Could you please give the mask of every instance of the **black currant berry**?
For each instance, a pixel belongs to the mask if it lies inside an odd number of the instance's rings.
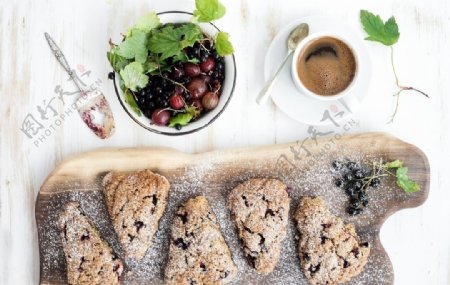
[[[353,181],[354,178],[352,174],[350,173],[348,173],[343,176],[343,177],[345,181],[349,182]]]
[[[345,189],[346,192],[349,197],[350,195],[350,197],[355,195],[357,191],[354,185],[353,184],[349,184]]]
[[[360,181],[355,181],[354,184],[355,189],[357,190],[361,190],[363,186],[363,183]]]
[[[223,63],[220,62],[216,64],[216,69],[220,71],[221,71],[225,68],[224,67]]]
[[[374,188],[377,188],[380,184],[380,179],[378,178],[373,178],[370,183],[370,186]]]
[[[347,208],[349,209],[347,210],[350,215],[354,216],[359,215],[362,211],[363,210],[359,208],[355,208],[351,206]]]
[[[338,179],[335,181],[335,185],[340,188],[342,188],[345,184],[343,180],[342,179]]]
[[[359,169],[360,169],[360,168],[356,162],[351,161],[347,163],[347,168],[350,170],[355,171]]]
[[[360,170],[356,170],[354,173],[354,176],[359,179],[361,179],[365,177],[365,175],[363,171],[364,170],[358,169]]]
[[[335,160],[335,161],[332,162],[332,167],[336,170],[338,171],[342,169],[343,165],[340,161]]]

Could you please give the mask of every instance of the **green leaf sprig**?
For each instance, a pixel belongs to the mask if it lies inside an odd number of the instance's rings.
[[[125,86],[129,89],[134,92],[138,90],[138,88],[142,88],[146,86],[148,83],[149,77],[145,74],[144,73],[144,69],[141,63],[137,62],[132,62],[124,67],[121,71],[120,69],[120,75],[123,81]]]
[[[158,60],[162,61],[168,58],[173,57],[181,58],[183,53],[184,48],[193,46],[196,42],[200,40],[204,37],[198,25],[189,23],[176,27],[170,24],[160,29],[153,32],[149,40],[148,47],[149,51],[156,54],[161,54]]]
[[[217,0],[196,0],[196,9],[193,13],[196,21],[201,22],[211,22],[219,19],[223,17],[226,12],[226,8]],[[225,32],[221,31],[216,34],[215,41],[216,49],[219,55],[222,56],[228,55],[233,53],[234,49],[232,44],[229,40],[229,35]]]
[[[394,112],[391,116],[389,123],[392,123],[398,111],[400,94],[404,91],[411,90],[416,92],[429,98],[429,96],[424,92],[420,90],[410,86],[406,86],[400,85],[394,63],[394,52],[393,45],[398,42],[400,35],[399,29],[396,21],[393,16],[389,18],[385,23],[378,14],[376,15],[366,10],[360,10],[360,20],[363,27],[368,36],[364,39],[371,41],[378,42],[386,46],[390,47],[391,55],[391,64],[395,79],[395,83],[398,89],[394,95],[396,98],[396,104]]]
[[[169,125],[169,127],[176,127],[177,125],[184,126],[188,124],[191,120],[199,115],[199,113],[198,109],[193,106],[186,106],[185,108],[185,112],[178,113],[178,114],[170,118]]]
[[[133,94],[130,89],[126,89],[124,99],[125,97],[125,102],[131,107],[134,112],[140,116],[141,114],[141,112],[138,106]]]
[[[168,71],[174,63],[187,62],[199,63],[196,58],[189,58],[184,49],[193,47],[195,43],[205,40],[211,40],[219,56],[225,56],[233,53],[234,49],[227,33],[218,31],[214,39],[206,38],[198,24],[200,22],[209,22],[219,19],[224,16],[226,9],[218,0],[195,0],[194,16],[191,23],[171,24],[162,25],[157,14],[153,12],[146,15],[137,20],[135,24],[128,29],[121,43],[116,45],[110,42],[110,49],[107,53],[107,57],[114,71],[118,72],[122,80],[121,85],[125,101],[137,115],[141,115],[134,93],[145,87],[149,81],[149,77],[155,75],[163,76],[163,72]],[[178,125],[184,126],[198,116],[198,111],[194,106],[187,106],[170,119],[169,126],[174,127]],[[172,82],[184,88],[186,87],[176,82]]]
[[[202,22],[210,22],[219,19],[224,16],[226,12],[226,8],[217,0],[196,0],[195,4],[196,8],[196,10],[194,10],[193,14],[197,21]]]
[[[374,162],[371,176],[368,177],[365,182],[368,185],[375,179],[388,176],[392,176],[396,178],[396,182],[397,186],[404,190],[404,192],[408,194],[420,191],[420,185],[416,182],[412,180],[408,177],[408,168],[404,166],[404,162],[400,160],[396,160],[389,162],[384,163],[381,159],[379,162]]]

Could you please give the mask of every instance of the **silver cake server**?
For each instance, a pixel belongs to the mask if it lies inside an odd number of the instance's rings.
[[[66,71],[78,89],[80,96],[76,101],[77,111],[87,126],[99,137],[105,139],[109,137],[114,133],[115,127],[114,118],[109,105],[103,93],[98,90],[84,90],[76,80],[74,72],[69,65],[62,52],[48,33],[44,33],[46,39],[50,47],[58,61]]]

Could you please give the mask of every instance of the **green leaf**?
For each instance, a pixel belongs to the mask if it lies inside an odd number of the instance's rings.
[[[157,14],[153,12],[150,13],[145,15],[138,19],[136,23],[129,29],[127,33],[127,37],[132,35],[132,30],[139,30],[145,33],[149,33],[152,30],[156,28],[160,25],[160,20]]]
[[[396,161],[389,162],[384,165],[388,168],[398,168],[403,166],[403,161],[398,160],[394,160]]]
[[[187,105],[185,108],[185,112],[181,113],[178,114],[170,119],[169,123],[169,127],[175,127],[178,123],[182,126],[184,126],[188,124],[192,119],[197,117],[200,115],[200,111],[195,107],[191,105]]]
[[[151,73],[157,70],[158,70],[159,66],[156,62],[153,62],[149,61],[147,62],[143,65],[144,71],[144,73]]]
[[[416,192],[420,190],[420,186],[417,183],[412,180],[407,176],[408,172],[408,168],[406,167],[399,167],[401,168],[397,168],[396,174],[397,180],[396,182],[399,187],[403,189],[407,194],[411,193]]]
[[[159,66],[157,68],[147,72],[152,76],[155,75],[161,75],[161,73],[163,73],[167,71],[170,71],[172,67],[172,65],[168,65],[167,62],[163,61],[162,60],[159,64]]]
[[[215,42],[217,53],[221,56],[225,56],[233,53],[234,51],[233,45],[232,44],[229,40],[229,36],[227,33],[223,32],[219,32],[216,36]]]
[[[180,52],[173,57],[173,61],[174,63],[179,62],[188,62],[190,60],[188,56],[184,52]]]
[[[196,6],[196,10],[194,10],[193,14],[199,22],[209,22],[222,18],[226,11],[226,8],[217,0],[196,0],[195,2]]]
[[[124,99],[125,97],[125,101],[138,116],[141,116],[141,112],[134,97],[132,93],[129,89],[127,89],[123,92],[125,93]]]
[[[148,84],[148,80],[149,80],[148,76],[144,74],[144,70],[143,65],[137,62],[133,62],[129,64],[124,68],[124,69],[120,71],[120,75],[123,81],[125,86],[133,91],[137,91],[137,88],[143,88]]]
[[[193,116],[191,113],[187,112],[185,113],[179,113],[170,119],[169,123],[169,127],[174,127],[178,124],[182,126],[184,126],[186,125],[192,120]]]
[[[184,48],[193,46],[196,42],[204,38],[204,37],[200,28],[198,25],[192,23],[189,23],[182,25],[176,29],[177,32],[180,36],[181,40],[180,45],[181,43],[181,49],[185,49]]]
[[[182,63],[188,62],[192,63],[197,64],[200,62],[197,58],[192,58],[192,59],[187,56],[186,53],[182,52],[180,52],[180,53],[174,56],[173,59],[173,63],[180,62],[184,62]]]
[[[153,53],[161,54],[160,60],[164,60],[170,57],[176,56],[180,57],[183,49],[187,47],[193,46],[195,42],[203,38],[203,34],[197,24],[188,23],[175,28],[174,26],[170,25],[166,26],[158,31],[154,31],[150,37],[148,46],[149,50]]]
[[[118,47],[117,54],[127,59],[132,59],[134,58],[137,62],[144,63],[146,62],[148,54],[147,47],[147,36],[145,32],[138,30],[133,29],[130,36],[125,38],[125,39]]]
[[[364,29],[367,32],[368,36],[366,40],[379,42],[387,46],[390,46],[394,44],[398,41],[400,35],[399,31],[398,26],[394,17],[389,18],[384,24],[383,21],[379,15],[375,15],[367,10],[360,10],[360,19]]]
[[[200,61],[196,58],[189,58],[185,61],[188,62],[196,64],[200,63]]]
[[[186,112],[191,114],[193,117],[194,118],[198,117],[200,114],[200,110],[195,107],[196,106],[191,105],[187,105],[185,109],[186,109]]]
[[[110,50],[112,51],[107,52],[107,57],[114,71],[118,72],[123,68],[129,63],[129,60],[117,54],[117,47],[115,47]]]
[[[149,40],[149,50],[154,53],[161,53],[161,60],[163,60],[174,55],[178,54],[181,49],[179,44],[180,39],[179,35],[175,31],[174,26],[166,26],[160,30],[153,33]]]

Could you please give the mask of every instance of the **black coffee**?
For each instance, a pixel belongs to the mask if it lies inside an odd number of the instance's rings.
[[[344,90],[350,85],[354,78],[356,70],[356,62],[355,57],[351,49],[342,41],[332,37],[326,36],[312,41],[306,45],[300,53],[298,58],[297,67],[298,75],[300,80],[307,89],[316,94],[326,96],[336,95]]]

